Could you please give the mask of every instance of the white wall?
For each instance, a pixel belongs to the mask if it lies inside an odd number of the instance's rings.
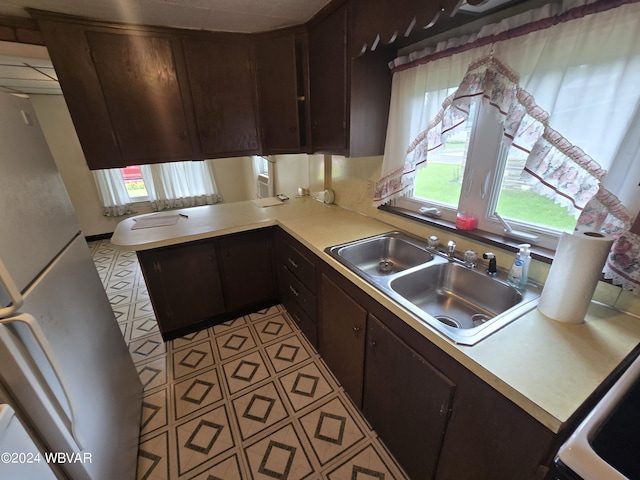
[[[63,96],[59,95],[32,95],[31,100],[43,130],[44,134],[73,204],[82,230],[85,236],[99,235],[113,232],[117,224],[126,217],[104,217],[97,190],[91,173],[86,164],[85,158]],[[240,158],[218,159],[214,162],[214,174],[224,202],[247,200],[254,198],[252,165],[250,157],[238,157]],[[152,212],[149,202],[135,203],[137,214]]]
[[[274,191],[275,194],[284,194],[292,198],[296,196],[298,191],[298,187],[308,188],[309,184],[309,162],[307,154],[291,154],[289,155],[276,155]]]

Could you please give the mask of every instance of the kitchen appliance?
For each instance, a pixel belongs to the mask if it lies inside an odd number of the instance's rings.
[[[633,362],[598,403],[558,452],[551,478],[559,480],[640,480],[640,395],[640,356]]]
[[[16,419],[34,444],[21,443],[25,435],[18,427],[2,431],[3,454],[15,454],[15,462],[0,461],[0,478],[24,479],[45,478],[38,473],[45,464],[59,477],[77,480],[94,480],[133,479],[135,475],[141,406],[142,386],[117,323],[67,194],[29,100],[0,92],[0,284],[0,404],[7,404],[4,414]],[[40,454],[38,462],[24,462],[30,454]],[[34,448],[38,451],[19,451]]]

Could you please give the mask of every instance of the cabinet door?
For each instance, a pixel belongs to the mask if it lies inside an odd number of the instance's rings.
[[[275,273],[273,269],[273,251],[271,242],[272,230],[268,229],[220,237],[219,243],[222,278],[227,309],[230,312],[247,310],[253,307],[259,308],[275,302],[276,294],[276,286]]]
[[[90,31],[86,33],[94,63],[111,119],[111,123],[119,144],[124,164],[153,163],[160,161],[193,159],[193,151],[180,83],[178,77],[171,38],[159,35],[143,34],[127,34]]]
[[[138,256],[160,329],[163,334],[205,321],[225,312],[225,307],[220,280],[215,244],[212,240],[138,252]]]
[[[420,479],[430,479],[434,477],[456,385],[404,343],[374,316],[369,314],[367,332],[366,365],[364,387],[363,412],[377,433],[411,478]]]
[[[311,129],[313,152],[344,154],[347,148],[348,129],[347,106],[347,45],[346,41],[347,23],[347,7],[343,6],[318,23],[309,28],[309,60]]]
[[[114,168],[122,166],[120,150],[114,133],[100,82],[94,68],[83,25],[61,22],[43,18],[38,13],[36,17],[61,85],[63,93],[88,165],[90,169]]]
[[[367,312],[323,273],[321,287],[321,316],[318,323],[319,333],[319,352],[331,370],[354,402],[358,407],[362,407],[362,396],[365,341]]]
[[[259,153],[259,144],[255,85],[250,46],[246,41],[225,42],[216,40],[184,39],[183,44],[190,85],[194,106],[200,147],[205,157],[218,157],[237,154],[249,155]]]
[[[295,39],[293,32],[285,35],[266,39],[256,42],[256,54],[258,69],[258,81],[260,97],[260,107],[262,123],[264,152],[269,153],[285,152],[290,153],[299,151],[301,146],[300,129],[298,122],[298,112]]]

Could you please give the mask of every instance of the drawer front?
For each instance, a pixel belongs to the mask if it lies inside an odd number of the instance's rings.
[[[283,302],[285,308],[306,337],[315,348],[318,349],[317,336],[317,325],[304,311],[298,303],[290,297]]]
[[[316,297],[305,285],[292,274],[286,266],[282,265],[280,273],[281,283],[281,291],[285,298],[286,299],[290,299],[297,303],[313,322],[317,322],[316,313]]]
[[[283,242],[281,253],[281,261],[293,275],[295,275],[307,288],[313,292],[316,292],[315,270],[315,266],[301,253],[295,248],[287,242]]]

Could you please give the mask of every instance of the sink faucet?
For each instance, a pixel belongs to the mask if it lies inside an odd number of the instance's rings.
[[[486,260],[489,260],[488,268],[486,269],[486,273],[491,276],[495,276],[498,274],[497,267],[496,257],[494,253],[488,252],[483,254],[483,258]]]
[[[456,242],[453,240],[449,240],[447,244],[447,256],[450,261],[454,260],[455,258],[455,254]]]
[[[428,238],[427,251],[439,256],[446,258],[450,262],[454,262],[463,265],[468,268],[474,269],[476,267],[477,253],[471,249],[464,252],[464,260],[459,259],[455,256],[455,252],[457,245],[454,240],[449,240],[447,243],[446,248],[441,251],[439,248],[439,237],[433,235]]]

